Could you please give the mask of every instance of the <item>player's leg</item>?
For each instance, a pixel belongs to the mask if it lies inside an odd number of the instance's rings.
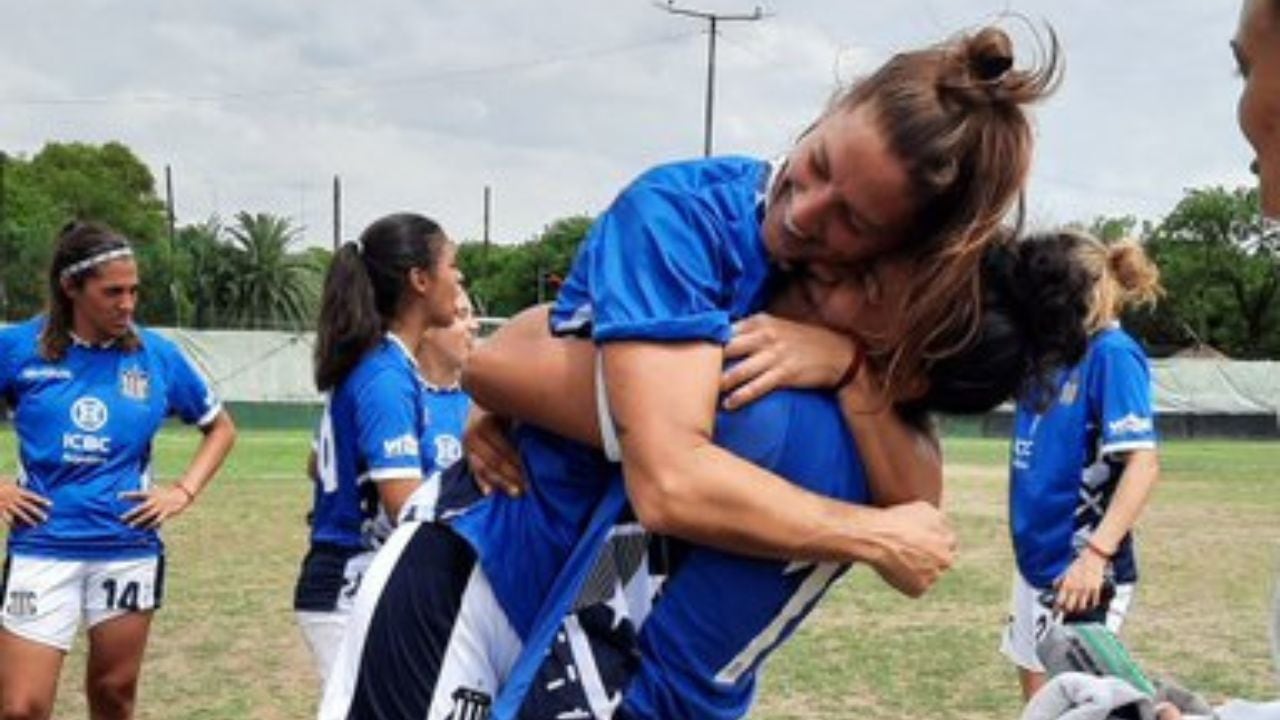
[[[133,716],[139,677],[153,613],[149,610],[125,613],[99,623],[89,629],[89,654],[86,672],[86,691],[91,717],[95,720],[124,720]]]
[[[1008,619],[1002,637],[1000,651],[1016,666],[1024,701],[1030,699],[1045,683],[1044,667],[1036,652],[1037,645],[1047,632],[1053,620],[1052,611],[1039,601],[1043,591],[1032,587],[1016,569],[1013,576]]]
[[[96,720],[126,719],[133,716],[139,676],[154,611],[162,601],[164,564],[163,555],[128,560],[87,563],[92,570],[85,578],[85,616],[88,624],[89,650],[85,682],[90,714]]]
[[[322,685],[327,681],[332,666],[337,656],[356,596],[375,553],[370,551],[355,552],[337,548],[313,547],[306,555],[295,591],[295,617],[311,654],[314,666]]]
[[[51,717],[59,674],[65,654],[64,650],[18,636],[7,630],[0,630],[0,716],[6,720],[33,720]]]
[[[17,556],[10,556],[5,564],[0,622],[0,717],[9,720],[51,717],[61,668],[78,626],[82,604],[79,578],[83,563]]]

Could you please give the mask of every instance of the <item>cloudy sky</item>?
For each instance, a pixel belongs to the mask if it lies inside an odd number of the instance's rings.
[[[287,214],[306,227],[310,241],[327,244],[332,235],[332,177],[342,176],[344,238],[385,212],[410,208],[434,216],[459,240],[482,237],[484,186],[493,187],[492,237],[501,243],[528,239],[555,217],[601,210],[626,180],[653,163],[701,154],[707,43],[705,23],[666,13],[648,0],[372,0],[366,3],[288,0],[0,0],[0,150],[31,156],[47,141],[123,141],[161,176],[166,165],[173,167],[177,216],[184,223],[245,210]],[[1238,2],[1228,0],[769,0],[764,20],[723,24],[718,44],[715,151],[766,156],[782,152],[840,82],[872,69],[896,50],[917,47],[1012,11],[1053,24],[1065,49],[1067,72],[1061,91],[1036,112],[1040,144],[1028,204],[1041,225],[1115,213],[1158,219],[1190,186],[1249,183],[1249,151],[1235,130],[1234,111],[1239,85],[1227,45],[1237,21]],[[750,13],[750,0],[681,0],[676,5],[726,13]]]

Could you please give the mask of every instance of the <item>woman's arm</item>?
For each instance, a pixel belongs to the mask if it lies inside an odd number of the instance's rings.
[[[1157,451],[1153,449],[1139,449],[1126,453],[1124,468],[1109,506],[1087,544],[1068,568],[1059,584],[1057,596],[1058,605],[1067,613],[1081,612],[1097,606],[1101,600],[1101,591],[1106,568],[1123,539],[1133,528],[1149,501],[1159,477],[1159,464]]]
[[[597,353],[593,344],[585,340],[553,337],[548,330],[549,304],[528,308],[512,318],[471,352],[464,367],[462,384],[475,403],[492,413],[540,426],[585,444],[600,446],[600,438],[596,410],[594,377]]]
[[[952,564],[955,548],[955,536],[941,512],[921,502],[880,509],[857,506],[810,493],[714,445],[712,434],[722,356],[720,347],[705,343],[660,344],[619,341],[604,347],[604,375],[622,450],[624,472],[632,505],[642,523],[649,529],[736,552],[768,557],[823,561],[865,561],[873,565],[886,581],[909,595],[921,594]]]
[[[158,527],[167,519],[185,511],[213,478],[234,444],[236,436],[236,428],[229,414],[222,409],[210,423],[200,428],[203,436],[190,463],[178,481],[170,486],[158,486],[148,490],[123,493],[125,499],[136,500],[140,503],[123,515],[121,520],[135,527]]]
[[[377,479],[376,484],[380,504],[393,525],[395,524],[405,503],[422,482],[421,478],[396,478]]]
[[[871,562],[892,585],[913,596],[922,592],[951,564],[955,537],[941,514],[921,502],[886,510],[851,505],[810,493],[712,444],[712,433],[722,349],[710,344],[613,343],[605,347],[605,368],[613,414],[620,428],[627,481],[633,505],[646,527],[731,551],[783,558]],[[594,383],[595,348],[586,342],[553,338],[547,330],[545,307],[523,312],[474,350],[464,372],[464,386],[479,403],[500,414],[511,415],[581,441],[599,445]]]

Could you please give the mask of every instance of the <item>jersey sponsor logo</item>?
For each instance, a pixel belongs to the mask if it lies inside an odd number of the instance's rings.
[[[144,371],[136,367],[132,367],[123,371],[120,376],[120,390],[123,396],[140,401],[146,401],[149,397],[149,375]]]
[[[1151,432],[1153,425],[1152,419],[1148,417],[1140,417],[1133,413],[1131,413],[1119,419],[1111,422],[1108,425],[1111,432],[1118,435],[1129,434],[1137,434]]]
[[[419,455],[419,447],[418,440],[411,434],[408,433],[399,437],[383,441],[383,455],[388,458],[397,457],[411,457]]]
[[[96,432],[106,425],[109,417],[107,406],[98,398],[91,396],[84,396],[75,401],[70,410],[71,418],[76,427],[87,433]]]
[[[37,616],[36,592],[27,590],[13,590],[8,593],[8,602],[5,609],[6,614],[16,618]]]
[[[50,380],[69,380],[73,378],[73,374],[69,369],[51,366],[25,367],[20,374],[20,378],[27,381]]]
[[[1012,463],[1015,468],[1022,470],[1029,469],[1035,440],[1015,438],[1012,445]]]
[[[435,462],[438,470],[447,469],[462,458],[462,447],[458,438],[452,435],[445,434],[435,437]]]

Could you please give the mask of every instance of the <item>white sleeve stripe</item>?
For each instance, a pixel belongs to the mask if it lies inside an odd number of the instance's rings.
[[[368,478],[376,482],[389,479],[411,479],[422,480],[422,474],[420,468],[410,467],[392,467],[390,468],[379,468],[371,470],[364,474],[360,479]]]
[[[199,427],[203,428],[212,423],[219,413],[223,411],[223,406],[221,402],[216,402],[213,407],[197,420],[195,424]]]
[[[603,372],[603,354],[598,350],[596,354],[595,374],[596,386],[596,404],[603,451],[607,459],[613,462],[621,462],[620,444],[608,400],[607,389]]]
[[[1156,448],[1156,444],[1155,440],[1137,440],[1133,441],[1120,442],[1112,444],[1102,445],[1100,452],[1104,455],[1110,455],[1142,449],[1152,449]]]

